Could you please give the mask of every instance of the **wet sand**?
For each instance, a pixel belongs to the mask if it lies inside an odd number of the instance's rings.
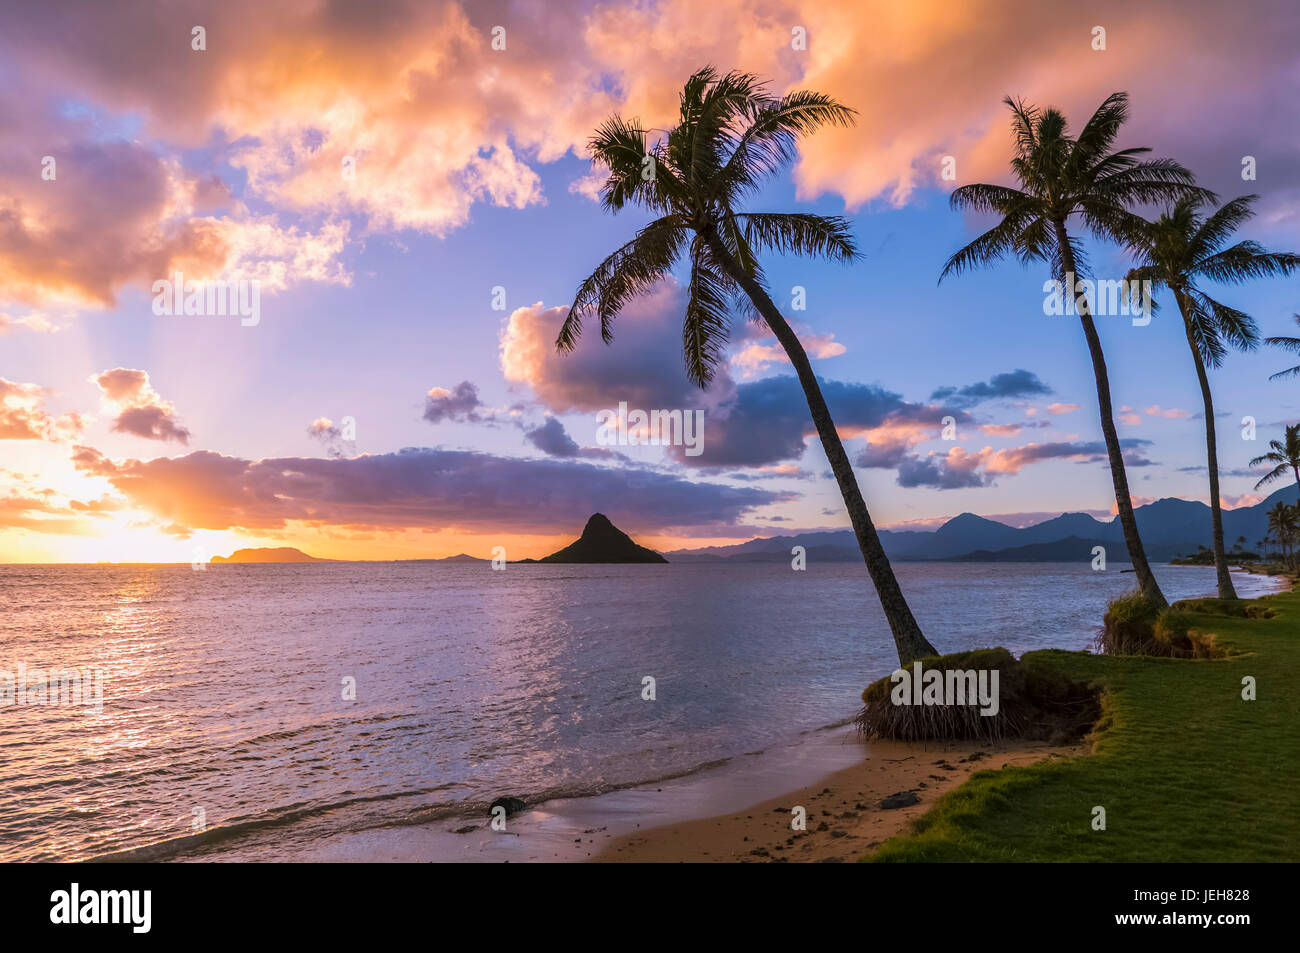
[[[1044,743],[1020,742],[1003,747],[972,743],[926,746],[896,742],[871,742],[865,759],[812,785],[729,814],[666,825],[614,838],[592,859],[596,862],[851,862],[869,853],[886,839],[904,831],[910,822],[928,810],[939,796],[960,785],[976,771],[1033,763],[1051,758],[1071,757],[1086,753],[1088,745],[1050,746]],[[806,831],[792,830],[792,809],[800,805],[806,809]],[[909,806],[886,808],[880,802],[901,793],[900,801],[918,800]]]

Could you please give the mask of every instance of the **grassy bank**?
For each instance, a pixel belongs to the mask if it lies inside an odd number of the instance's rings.
[[[1071,861],[1126,862],[1300,860],[1300,593],[1291,592],[1250,601],[1249,605],[1271,608],[1272,618],[1245,618],[1201,613],[1197,628],[1233,654],[1226,658],[1197,660],[1099,656],[1055,650],[1026,654],[1074,679],[1093,683],[1104,691],[1102,717],[1093,736],[1094,753],[1075,759],[977,773],[917,821],[914,832],[887,841],[868,859],[877,862],[950,861]],[[1242,678],[1255,677],[1257,700],[1242,700]],[[1106,830],[1092,830],[1094,806],[1106,808]]]

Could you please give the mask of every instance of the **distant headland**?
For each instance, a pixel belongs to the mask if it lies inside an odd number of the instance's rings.
[[[334,561],[309,555],[295,548],[288,547],[278,548],[248,548],[235,551],[228,558],[217,555],[210,558],[210,563],[308,563]]]

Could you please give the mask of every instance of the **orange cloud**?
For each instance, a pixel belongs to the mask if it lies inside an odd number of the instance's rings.
[[[80,434],[87,421],[78,413],[68,413],[56,418],[44,410],[43,403],[49,393],[47,389],[35,384],[15,382],[0,377],[0,440],[56,440],[70,439]]]
[[[503,2],[282,3],[177,1],[162,18],[127,3],[49,0],[37,11],[0,10],[0,37],[23,87],[0,100],[0,284],[19,300],[109,303],[122,285],[162,277],[182,258],[205,272],[243,274],[261,260],[268,281],[344,280],[335,259],[352,215],[359,233],[413,229],[441,236],[466,223],[476,202],[517,209],[546,201],[536,166],[582,151],[592,129],[614,109],[659,128],[674,120],[681,81],[705,62],[747,69],[769,78],[778,91],[802,85],[827,91],[860,111],[857,128],[827,131],[804,144],[794,175],[799,198],[838,193],[853,209],[877,199],[901,205],[920,187],[941,186],[940,160],[952,156],[960,183],[1003,176],[1008,149],[1005,93],[1062,106],[1076,121],[1115,88],[1128,89],[1136,102],[1135,135],[1197,168],[1233,170],[1232,142],[1256,142],[1255,130],[1292,99],[1291,58],[1299,30],[1285,3],[1264,0],[1251,18],[1207,0],[1162,0],[1139,8],[1123,0],[1094,0],[1089,17],[1107,26],[1107,50],[1098,52],[1072,10],[1027,0],[972,0],[957,9],[944,0],[897,4],[876,0],[745,0],[520,4]],[[139,116],[145,134],[106,142],[92,121],[43,112],[54,95],[103,107],[107,122]],[[247,198],[272,210],[253,213],[218,181],[185,168],[181,158],[190,147],[204,147],[247,177]],[[209,48],[197,53],[177,23],[205,25]],[[1289,169],[1282,143],[1257,157],[1263,167]],[[46,150],[60,162],[58,180],[43,181],[38,173]],[[1202,80],[1194,97],[1175,78],[1194,70]],[[1280,203],[1297,185],[1283,180],[1269,192]],[[285,213],[310,215],[312,222],[285,227]],[[1212,142],[1198,134],[1205,121],[1222,132]],[[596,180],[584,176],[573,187],[590,195]]]

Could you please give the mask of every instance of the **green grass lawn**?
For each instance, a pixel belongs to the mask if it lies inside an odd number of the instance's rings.
[[[1129,862],[1300,860],[1300,593],[1285,593],[1254,600],[1249,605],[1269,607],[1275,615],[1267,620],[1199,615],[1197,630],[1216,635],[1216,644],[1238,654],[1225,659],[1191,660],[1099,656],[1055,650],[1026,653],[1024,663],[1052,667],[1074,679],[1104,688],[1102,718],[1094,732],[1092,754],[1030,766],[980,772],[944,797],[905,834],[885,842],[868,860],[875,862],[1050,861]],[[1243,676],[1256,679],[1256,701],[1242,700]],[[1094,805],[1106,808],[1106,830],[1092,830]]]

